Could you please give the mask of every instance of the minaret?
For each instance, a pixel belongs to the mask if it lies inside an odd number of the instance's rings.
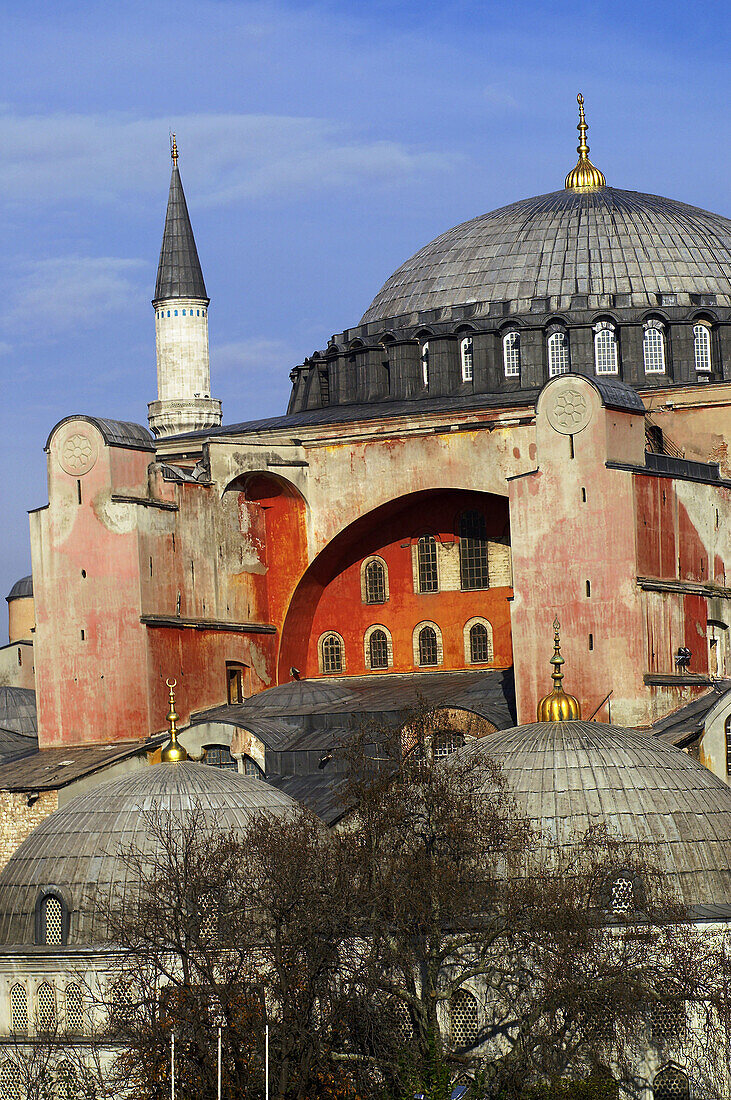
[[[221,402],[210,397],[210,372],[208,334],[208,298],[178,168],[178,151],[174,133],[171,139],[172,174],[153,305],[155,311],[158,399],[148,405],[148,418],[151,431],[158,437],[204,429],[221,424]]]

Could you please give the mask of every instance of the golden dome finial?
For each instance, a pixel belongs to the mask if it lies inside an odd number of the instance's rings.
[[[577,127],[580,135],[580,142],[577,148],[579,157],[576,167],[567,175],[564,188],[583,192],[594,190],[606,186],[606,180],[602,172],[593,165],[588,156],[589,150],[586,137],[588,127],[585,119],[583,94],[579,93],[577,97],[579,108],[579,123]]]
[[[178,158],[179,155],[176,140],[176,136],[175,132],[171,132],[170,138],[171,150],[171,158],[174,166],[177,166]]]
[[[161,761],[167,763],[184,761],[188,759],[188,755],[184,747],[177,740],[177,722],[179,717],[175,709],[175,698],[174,689],[176,685],[176,679],[168,679],[166,683],[169,689],[169,711],[167,717],[169,723],[171,739],[161,752]]]
[[[580,706],[578,700],[572,696],[565,693],[562,686],[563,674],[562,667],[565,663],[560,651],[560,622],[556,616],[553,623],[554,635],[554,651],[550,662],[553,667],[552,677],[554,684],[553,690],[539,702],[537,710],[537,721],[542,722],[552,722],[572,720],[576,720],[581,718]]]

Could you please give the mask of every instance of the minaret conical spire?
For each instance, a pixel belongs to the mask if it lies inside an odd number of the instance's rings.
[[[171,137],[171,157],[173,163],[164,230],[153,303],[174,298],[190,298],[208,300],[206,289],[178,166],[178,150],[174,133]]]

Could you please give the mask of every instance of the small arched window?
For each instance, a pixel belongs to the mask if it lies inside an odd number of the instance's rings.
[[[662,323],[658,321],[648,321],[645,325],[643,337],[643,351],[644,369],[646,374],[656,373],[660,374],[665,373],[665,338]]]
[[[369,667],[374,670],[381,669],[387,669],[389,665],[388,650],[388,640],[385,631],[379,628],[372,631],[369,640]]]
[[[547,339],[549,377],[554,377],[569,372],[569,352],[568,341],[566,333],[562,331],[554,331]]]
[[[653,1100],[690,1100],[690,1089],[688,1076],[676,1065],[667,1065],[655,1077],[653,1083]]]
[[[437,636],[435,630],[432,626],[426,625],[419,630],[418,641],[418,664],[421,666],[436,666],[438,662]]]
[[[53,1095],[54,1100],[78,1100],[79,1094],[79,1084],[75,1069],[69,1061],[64,1060],[59,1062],[56,1068]]]
[[[256,779],[264,779],[264,773],[261,767],[248,755],[244,755],[242,759],[243,769],[243,774]]]
[[[701,323],[696,323],[693,328],[695,369],[699,373],[709,373],[712,369],[711,344],[710,328],[707,324]]]
[[[476,623],[471,626],[469,633],[470,663],[486,663],[492,659],[492,655],[490,651],[490,640],[486,626],[481,623]]]
[[[474,510],[467,510],[459,518],[459,547],[461,588],[466,591],[489,588],[487,531],[485,517],[481,512]]]
[[[70,983],[65,990],[65,1023],[67,1032],[81,1035],[84,1031],[84,1012],[82,990],[78,984],[74,983]]]
[[[614,914],[620,915],[629,913],[637,909],[634,876],[623,872],[615,876],[609,884],[609,909]]]
[[[426,389],[429,385],[429,346],[428,341],[422,344],[421,349],[421,361],[423,384]]]
[[[462,381],[467,382],[473,381],[473,342],[472,337],[465,337],[460,343]]]
[[[386,571],[383,562],[374,558],[365,565],[364,576],[365,602],[371,604],[382,603],[386,602]]]
[[[66,944],[68,935],[68,912],[64,903],[57,894],[49,892],[40,897],[36,905],[36,942],[43,945],[53,946]]]
[[[503,351],[504,373],[507,378],[520,378],[520,334],[516,331],[510,331],[503,338]]]
[[[727,775],[731,775],[731,713],[726,719],[724,724],[726,757],[726,763]]]
[[[20,983],[15,983],[10,990],[10,1016],[11,1032],[19,1034],[25,1034],[28,1030],[28,1006],[27,991],[26,986]]]
[[[206,765],[213,766],[220,768],[237,769],[237,762],[230,752],[230,747],[225,745],[210,745],[205,747],[204,752],[204,762]]]
[[[436,539],[431,535],[426,535],[419,538],[417,546],[418,572],[418,583],[420,592],[438,592],[438,571]]]
[[[21,1100],[21,1096],[23,1092],[21,1084],[21,1076],[19,1066],[14,1062],[9,1060],[2,1063],[0,1067],[0,1094],[4,1100]]]
[[[343,671],[343,646],[342,639],[336,633],[328,633],[323,638],[321,643],[322,665],[322,669],[323,673],[339,673]]]
[[[42,1033],[54,1032],[57,1020],[55,990],[49,982],[44,982],[37,988],[36,1001],[36,1012],[37,1030]]]
[[[450,999],[450,1018],[452,1043],[458,1047],[474,1045],[477,1041],[479,1033],[478,1008],[477,1001],[473,994],[465,990],[457,990]]]
[[[613,375],[618,373],[618,350],[615,326],[607,321],[601,321],[594,328],[595,368],[597,375]]]

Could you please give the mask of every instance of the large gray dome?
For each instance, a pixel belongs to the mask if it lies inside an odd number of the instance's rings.
[[[509,729],[470,744],[461,753],[488,755],[501,761],[509,785],[525,814],[547,833],[565,843],[573,833],[605,821],[618,836],[647,845],[649,858],[664,870],[682,902],[690,907],[731,905],[731,789],[721,779],[680,750],[632,730],[593,722],[572,721],[560,723],[535,723]]]
[[[152,766],[107,783],[78,796],[46,818],[16,850],[0,875],[0,944],[32,944],[35,939],[35,908],[43,888],[54,887],[61,893],[71,913],[69,943],[91,942],[97,931],[87,904],[93,895],[110,895],[114,886],[124,887],[127,873],[119,852],[129,846],[155,854],[155,845],[146,828],[144,813],[159,806],[180,819],[195,806],[202,806],[211,828],[245,828],[255,813],[292,814],[296,802],[264,781],[200,764],[185,762]]]
[[[571,295],[632,295],[631,306],[657,305],[657,294],[715,294],[718,305],[731,305],[731,220],[667,198],[607,187],[588,193],[565,190],[519,201],[464,223],[443,234],[412,256],[388,279],[361,320],[361,324],[387,320],[405,314],[477,302],[526,300],[546,297],[559,300],[551,308],[569,308]]]

